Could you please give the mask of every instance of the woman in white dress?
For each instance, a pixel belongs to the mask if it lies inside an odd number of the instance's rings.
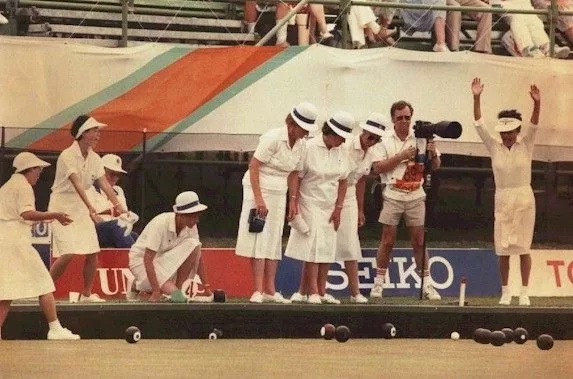
[[[285,126],[271,130],[260,137],[259,143],[243,179],[243,201],[235,254],[250,258],[251,262],[255,290],[250,299],[251,303],[274,302],[282,303],[290,302],[275,290],[275,277],[278,263],[281,259],[282,238],[286,209],[286,196],[287,190],[297,178],[297,172],[301,167],[304,150],[303,137],[316,129],[315,123],[317,111],[314,105],[304,102],[295,107],[285,119]],[[249,215],[254,208],[257,215],[266,219],[262,232],[249,232]],[[294,218],[293,207],[289,211],[289,219]]]
[[[379,142],[386,128],[392,126],[391,122],[379,113],[372,113],[365,122],[358,123],[362,130],[361,134],[353,135],[346,140],[343,147],[349,159],[348,187],[341,213],[341,221],[337,233],[336,261],[344,261],[345,271],[348,277],[350,292],[350,302],[355,303],[367,303],[368,299],[359,292],[358,261],[362,256],[358,232],[358,227],[365,224],[364,207],[365,175],[369,174],[373,162],[377,159],[377,155],[373,147]]]
[[[329,267],[335,260],[337,241],[337,233],[340,223],[342,210],[347,188],[348,159],[341,146],[345,139],[351,137],[352,127],[355,122],[351,114],[342,111],[335,113],[323,126],[321,134],[307,141],[303,168],[298,174],[299,179],[293,188],[299,190],[291,192],[290,203],[297,209],[309,228],[307,234],[292,227],[285,253],[286,256],[303,261],[300,290],[292,295],[291,301],[306,301],[317,305],[323,301],[336,304],[340,302],[331,295],[324,292],[324,286],[320,283],[326,283]]]
[[[55,287],[47,269],[31,241],[31,225],[35,222],[41,221],[56,220],[63,225],[69,225],[72,221],[67,214],[60,212],[43,212],[35,210],[35,198],[32,186],[36,184],[43,169],[50,165],[29,152],[24,152],[17,155],[13,162],[15,172],[9,180],[0,189],[0,255],[4,264],[0,265],[0,330],[7,316],[12,300],[39,296],[40,305],[49,325],[47,339],[52,340],[78,340],[79,336],[62,327],[57,317],[55,302],[53,294]]]
[[[99,128],[106,126],[88,115],[81,115],[73,122],[71,133],[75,140],[70,147],[66,148],[58,157],[55,177],[48,210],[64,212],[72,217],[74,223],[66,226],[54,224],[52,229],[53,239],[52,247],[54,257],[58,257],[49,269],[52,277],[55,281],[64,273],[69,263],[75,255],[85,255],[83,271],[83,287],[79,302],[100,302],[105,301],[91,292],[97,269],[97,254],[100,249],[94,224],[102,221],[85,193],[95,181],[108,198],[119,215],[126,212],[106,178],[101,158],[93,150],[99,139]]]
[[[491,156],[495,184],[494,231],[494,241],[496,253],[499,257],[499,265],[502,283],[502,294],[499,304],[504,305],[511,305],[512,296],[508,287],[509,265],[511,255],[519,255],[520,259],[522,286],[519,297],[519,305],[530,306],[530,301],[527,292],[531,268],[530,246],[532,242],[535,219],[535,200],[531,184],[531,167],[535,137],[540,113],[540,91],[536,85],[531,85],[529,93],[534,105],[530,123],[522,128],[522,118],[520,113],[515,110],[503,110],[498,115],[498,123],[494,130],[500,134],[501,142],[489,132],[482,119],[480,98],[484,87],[479,78],[474,78],[471,87],[473,96],[475,127]]]

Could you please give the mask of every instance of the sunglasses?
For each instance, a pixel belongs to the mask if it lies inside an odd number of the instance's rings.
[[[411,118],[411,116],[395,116],[395,119],[398,121],[404,121],[402,120],[409,121]]]

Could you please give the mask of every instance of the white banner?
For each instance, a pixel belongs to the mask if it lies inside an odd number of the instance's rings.
[[[528,290],[529,296],[538,296],[543,297],[560,296],[564,297],[573,296],[573,250],[531,250],[532,264],[532,270]],[[511,291],[514,296],[518,296],[521,286],[520,265],[518,256],[512,256],[510,259],[510,271],[509,284]]]

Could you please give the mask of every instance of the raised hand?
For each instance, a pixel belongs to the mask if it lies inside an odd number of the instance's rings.
[[[534,102],[540,102],[540,99],[541,97],[539,88],[534,84],[533,83],[530,87],[530,95]]]
[[[475,96],[480,96],[484,88],[484,86],[481,82],[481,79],[477,77],[473,79],[471,86],[472,94]]]

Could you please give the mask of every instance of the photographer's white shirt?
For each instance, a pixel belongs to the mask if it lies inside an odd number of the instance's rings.
[[[401,201],[412,201],[426,196],[422,186],[424,180],[423,176],[427,139],[415,138],[412,129],[404,142],[396,135],[395,130],[391,130],[381,141],[382,148],[380,150],[382,160],[391,158],[403,150],[412,147],[418,148],[419,153],[414,161],[404,161],[400,163],[392,170],[381,174],[381,179],[382,183],[387,183],[383,194],[385,198]],[[436,155],[440,155],[439,151],[436,150]]]

